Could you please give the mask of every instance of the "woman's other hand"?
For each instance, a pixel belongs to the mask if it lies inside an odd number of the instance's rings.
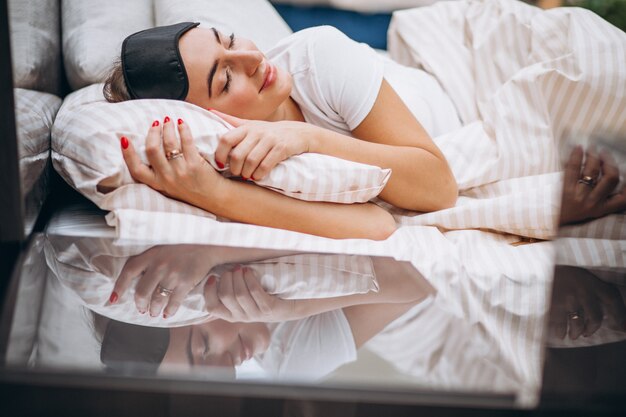
[[[120,138],[124,159],[133,178],[170,197],[201,207],[205,200],[214,196],[219,197],[219,186],[225,179],[210,166],[199,153],[193,142],[193,138],[188,126],[182,119],[178,119],[178,129],[180,142],[176,136],[174,123],[165,116],[162,129],[158,121],[154,122],[148,132],[145,144],[146,153],[149,165],[142,163],[131,142],[125,137]]]
[[[262,180],[279,163],[292,156],[308,152],[310,148],[309,141],[316,126],[300,122],[292,121],[283,121],[275,122],[248,120],[242,119],[212,110],[217,116],[236,127],[220,137],[218,146],[215,153],[216,163],[224,165],[228,162],[231,173],[245,179]]]
[[[619,183],[619,172],[615,162],[608,153],[597,154],[589,149],[584,155],[581,147],[577,146],[572,152],[565,168],[560,220],[561,225],[580,222],[601,217],[610,214],[626,210],[626,186],[621,191],[616,189]]]
[[[550,336],[563,340],[567,335],[572,340],[593,335],[605,323],[609,329],[622,332],[626,331],[626,306],[617,287],[601,280],[588,270],[576,267],[557,265],[555,270],[548,330]]]
[[[205,296],[206,309],[213,319],[221,319],[231,322],[273,322],[289,320],[294,316],[295,300],[284,300],[276,296],[268,294],[262,287],[256,274],[251,268],[237,266],[225,273],[218,279],[214,276],[210,276],[206,283],[204,292]]]
[[[148,313],[155,318],[162,313],[164,318],[174,316],[183,300],[189,293],[208,273],[217,263],[211,253],[207,253],[207,248],[199,245],[168,245],[166,246],[155,246],[140,254],[129,258],[116,281],[109,302],[113,304],[123,297],[136,277],[140,277],[136,284],[134,299],[138,311],[142,314]]]

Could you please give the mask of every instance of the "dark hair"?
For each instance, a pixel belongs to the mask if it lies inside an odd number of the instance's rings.
[[[121,60],[117,60],[113,65],[108,75],[103,88],[103,93],[105,98],[108,102],[115,103],[131,100],[131,97],[128,91],[124,77],[122,64]]]

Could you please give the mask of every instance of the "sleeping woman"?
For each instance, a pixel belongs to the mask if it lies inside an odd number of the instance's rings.
[[[113,69],[104,87],[105,98],[112,102],[149,98],[182,100],[212,111],[235,127],[221,137],[214,156],[219,166],[228,164],[231,172],[245,180],[262,180],[278,163],[292,156],[308,152],[324,154],[392,170],[393,174],[379,197],[397,207],[424,213],[454,206],[457,196],[457,184],[446,159],[430,137],[460,127],[460,122],[453,104],[434,79],[423,71],[406,67],[384,58],[368,47],[351,40],[336,29],[325,27],[303,30],[284,39],[266,54],[260,52],[252,41],[187,22],[148,29],[129,36],[122,45],[121,61]],[[199,154],[193,142],[192,133],[183,120],[164,117],[163,121],[154,121],[147,134],[146,149],[149,165],[142,164],[132,145],[125,137],[120,138],[124,158],[133,178],[165,194],[232,220],[335,238],[386,239],[395,229],[395,221],[387,211],[372,203],[346,205],[320,202],[305,202],[283,196],[245,181],[236,181],[222,177]]]

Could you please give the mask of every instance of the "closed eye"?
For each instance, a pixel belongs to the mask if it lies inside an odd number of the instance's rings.
[[[231,81],[232,81],[232,75],[230,70],[227,66],[226,71],[226,82],[222,91],[222,93],[228,93]],[[233,32],[229,37],[230,41],[229,44],[228,49],[232,49],[235,45],[235,36]]]

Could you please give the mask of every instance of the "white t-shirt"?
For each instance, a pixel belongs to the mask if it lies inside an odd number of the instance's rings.
[[[356,360],[356,347],[350,326],[342,310],[338,309],[299,320],[284,322],[269,327],[272,333],[269,347],[264,353],[255,357],[260,367],[268,373],[271,378],[283,380],[300,380],[309,381],[319,379],[329,374],[341,365]]]
[[[299,31],[282,40],[266,54],[275,65],[290,72],[293,77],[293,87],[291,96],[299,105],[307,122],[351,136],[351,132],[362,122],[372,109],[384,77],[431,136],[436,136],[462,126],[455,108],[435,78],[423,71],[401,65],[377,53],[365,44],[355,42],[334,27],[322,26]]]

